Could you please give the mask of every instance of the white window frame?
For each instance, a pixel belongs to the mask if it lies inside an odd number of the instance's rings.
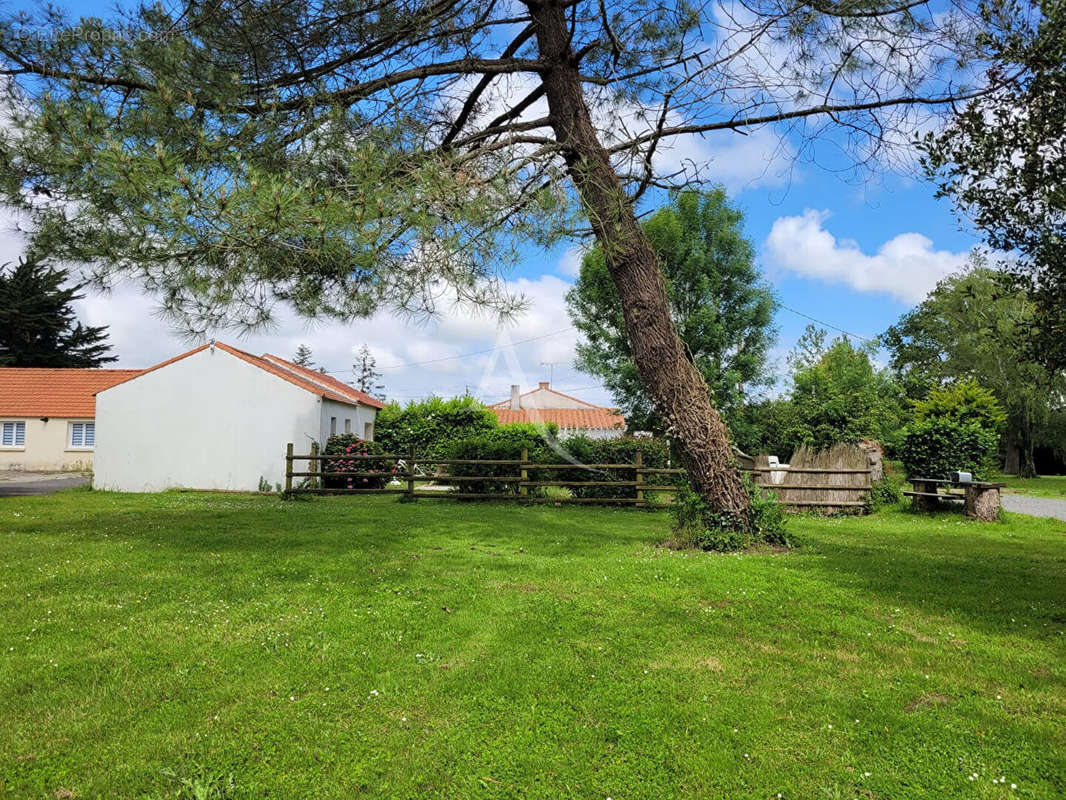
[[[363,427],[363,435],[362,437],[364,441],[372,441],[374,433],[374,422],[364,422]]]
[[[344,434],[351,434],[351,418],[344,418]]]
[[[25,449],[25,437],[26,433],[24,420],[0,420],[0,449],[9,451],[16,450],[20,451]],[[5,444],[3,443],[8,425],[12,426],[11,431],[11,444]],[[21,428],[22,443],[18,443],[20,428]]]
[[[67,449],[74,451],[93,451],[95,448],[95,420],[84,420],[82,421],[73,421],[68,423],[68,428]],[[81,432],[82,444],[75,444],[75,437],[74,433],[77,426],[81,426]],[[92,436],[92,444],[85,444],[87,426],[91,426]]]
[[[335,436],[337,433],[337,417],[331,415],[330,420],[329,436]]]

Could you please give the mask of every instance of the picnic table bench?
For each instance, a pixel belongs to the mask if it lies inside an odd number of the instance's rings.
[[[915,510],[932,511],[937,509],[941,500],[963,500],[965,516],[980,521],[995,521],[999,518],[1000,500],[1000,491],[1007,484],[979,481],[963,482],[939,479],[921,478],[910,479],[913,490],[902,494],[912,498],[912,506]],[[963,488],[965,492],[952,492],[952,488]],[[944,488],[944,493],[938,490]]]

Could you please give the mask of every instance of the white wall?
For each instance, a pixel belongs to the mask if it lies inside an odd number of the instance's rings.
[[[597,407],[590,403],[567,397],[543,388],[538,388],[521,397],[520,401],[522,409],[596,409]]]
[[[96,442],[94,481],[95,488],[128,491],[155,491],[173,488],[256,490],[261,476],[272,484],[284,481],[286,443],[294,442],[297,453],[309,453],[311,441],[321,437],[321,398],[217,348],[210,348],[97,394],[96,406]],[[306,461],[296,465],[303,472]]]
[[[345,419],[351,420],[351,433],[364,439],[364,423],[374,423],[376,416],[376,409],[366,406],[354,407],[327,399],[322,401],[321,408],[320,442],[324,445],[331,433],[331,418],[336,418],[336,434],[345,434]],[[369,438],[373,441],[373,434]]]

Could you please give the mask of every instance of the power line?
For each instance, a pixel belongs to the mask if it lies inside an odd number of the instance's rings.
[[[779,302],[780,307],[809,320],[842,333],[853,338],[872,343],[879,344],[879,340],[853,333],[827,322],[818,319]]]

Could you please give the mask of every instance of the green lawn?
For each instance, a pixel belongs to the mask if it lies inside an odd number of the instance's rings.
[[[958,513],[926,517],[891,511],[869,518],[793,519],[805,545],[799,552],[726,555],[675,552],[657,547],[670,525],[665,512],[353,498],[284,503],[271,497],[174,493],[144,497],[77,491],[49,497],[0,499],[0,789],[4,797],[461,798],[892,798],[1062,798],[1066,787],[1066,523],[1013,516],[992,526],[966,522]]]
[[[1021,478],[1016,475],[999,475],[995,480],[1006,483],[1007,487],[1005,492],[1061,499],[1066,499],[1066,476],[1041,476],[1034,478]]]

